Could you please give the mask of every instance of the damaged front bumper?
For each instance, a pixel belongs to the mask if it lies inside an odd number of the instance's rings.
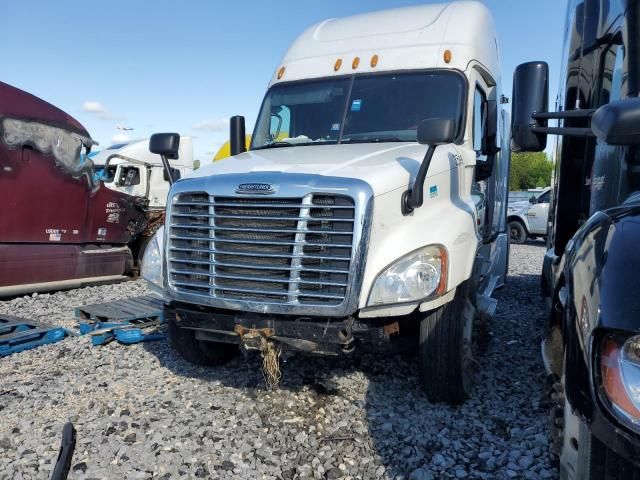
[[[261,350],[265,340],[278,343],[284,351],[294,351],[312,354],[334,356],[353,352],[357,346],[369,349],[378,349],[388,347],[393,342],[402,338],[401,332],[406,333],[417,324],[408,317],[360,320],[355,316],[341,318],[307,317],[250,313],[197,307],[187,304],[173,303],[166,306],[165,318],[175,323],[177,327],[195,331],[196,339],[207,341],[237,344],[248,350]]]

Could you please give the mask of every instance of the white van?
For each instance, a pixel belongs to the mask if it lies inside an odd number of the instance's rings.
[[[430,400],[461,403],[470,393],[473,365],[473,322],[479,309],[489,315],[496,306],[490,294],[505,281],[508,241],[506,217],[509,158],[509,118],[502,105],[498,43],[492,15],[480,1],[463,1],[388,10],[321,22],[307,30],[293,43],[274,73],[260,110],[249,150],[244,152],[244,119],[235,116],[231,123],[233,161],[216,162],[175,183],[170,191],[165,231],[156,235],[145,256],[143,275],[164,296],[171,343],[188,360],[202,364],[220,364],[242,349],[332,355],[347,354],[362,346],[381,347],[391,344],[412,344],[418,347],[417,367]],[[155,134],[149,149],[173,159],[176,143],[166,134]]]

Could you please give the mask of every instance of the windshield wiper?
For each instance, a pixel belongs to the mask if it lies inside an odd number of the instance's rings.
[[[252,150],[258,150],[272,148],[286,147],[295,146],[296,144],[288,142],[282,141],[277,141],[258,147],[257,147]]]
[[[263,149],[284,147],[301,146],[309,146],[322,145],[333,144],[338,143],[334,140],[329,141],[321,141],[299,142],[292,142],[278,141],[254,148],[253,150],[259,150]]]
[[[411,142],[411,140],[407,140],[396,137],[381,137],[379,138],[357,139],[352,139],[342,140],[341,143],[344,144],[367,143],[381,143],[404,142]]]

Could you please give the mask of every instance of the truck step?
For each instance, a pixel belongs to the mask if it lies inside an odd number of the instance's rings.
[[[55,343],[63,339],[68,334],[64,328],[47,325],[17,317],[5,315],[0,315],[0,357],[7,356],[14,353],[38,347],[42,345]]]
[[[161,298],[151,295],[126,299],[107,303],[89,305],[76,308],[76,316],[79,321],[80,335],[90,334],[93,346],[104,345],[114,340],[124,344],[132,344],[147,341],[163,339],[164,335],[155,331],[147,332],[146,330],[157,327],[164,322],[163,306]]]

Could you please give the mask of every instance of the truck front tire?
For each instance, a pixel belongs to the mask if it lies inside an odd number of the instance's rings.
[[[175,321],[170,319],[168,322],[168,338],[171,345],[181,357],[191,363],[204,366],[218,366],[226,363],[235,357],[239,352],[237,345],[222,343],[210,342],[199,340],[195,337],[195,331],[182,328],[176,325]]]
[[[527,241],[528,235],[525,226],[520,221],[516,220],[509,221],[509,227],[510,239],[511,243],[518,244],[523,244]]]
[[[468,298],[468,287],[466,283],[458,287],[453,301],[429,313],[421,320],[420,329],[418,359],[418,369],[423,386],[430,401],[434,403],[445,403],[455,405],[462,404],[468,397],[471,391],[473,382],[472,368],[473,366],[472,349],[473,314],[467,310]]]

